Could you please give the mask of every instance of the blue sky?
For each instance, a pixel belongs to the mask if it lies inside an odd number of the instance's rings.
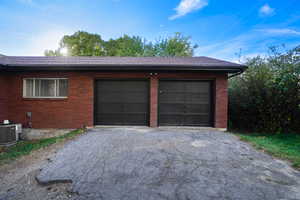
[[[175,32],[181,32],[191,37],[193,42],[200,46],[195,52],[195,56],[209,56],[234,61],[238,61],[237,53],[241,50],[243,56],[254,56],[258,54],[266,54],[269,46],[285,44],[288,49],[300,44],[300,0],[294,0],[189,0],[62,0],[0,0],[0,53],[7,55],[23,55],[27,56],[42,55],[45,49],[54,49],[58,47],[58,42],[64,34],[71,34],[79,30],[100,34],[103,39],[115,38],[124,34],[144,36],[148,40],[154,40],[160,37],[166,37],[171,35]]]

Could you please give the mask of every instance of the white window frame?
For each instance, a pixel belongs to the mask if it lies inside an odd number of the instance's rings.
[[[64,99],[69,97],[67,96],[56,96],[58,95],[58,91],[57,89],[59,86],[59,81],[57,80],[68,80],[68,78],[24,78],[23,81],[23,98],[37,98],[54,99]],[[36,80],[55,80],[55,96],[35,96],[35,92]],[[33,80],[33,96],[26,96],[26,81],[29,80]],[[68,85],[69,87],[69,82]]]

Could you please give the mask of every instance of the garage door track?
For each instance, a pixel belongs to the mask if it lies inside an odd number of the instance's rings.
[[[249,145],[240,141],[232,134],[214,131],[191,129],[161,128],[157,129],[145,128],[101,128],[91,130],[86,134],[67,144],[56,155],[42,170],[36,179],[42,184],[50,184],[54,182],[72,182],[72,192],[77,193],[76,199],[94,199],[155,200],[166,199],[195,200],[230,199],[234,200],[293,199],[300,199],[300,174],[283,161],[275,160],[270,156],[255,150]]]

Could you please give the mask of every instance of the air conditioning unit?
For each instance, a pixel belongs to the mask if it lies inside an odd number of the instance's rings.
[[[19,139],[19,135],[22,131],[22,127],[21,124],[2,124],[4,125],[0,125],[0,145],[2,145],[7,146],[15,144]]]

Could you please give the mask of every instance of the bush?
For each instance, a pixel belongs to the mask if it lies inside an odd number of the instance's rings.
[[[300,132],[300,46],[284,53],[278,53],[278,48],[271,48],[272,55],[266,58],[258,57],[260,56],[248,60],[246,63],[248,70],[241,75],[230,79],[229,90],[229,124],[230,128],[250,131],[269,132]]]

